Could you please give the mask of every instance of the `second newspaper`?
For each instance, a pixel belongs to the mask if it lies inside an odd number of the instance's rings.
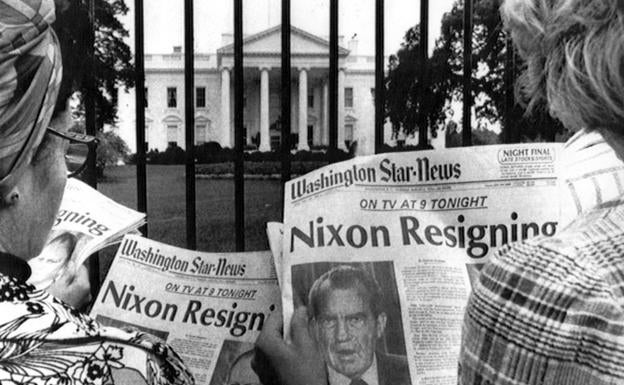
[[[270,252],[226,253],[208,253],[182,249],[133,235],[124,238],[92,310],[91,315],[104,325],[142,330],[166,341],[179,353],[199,384],[210,385],[258,383],[258,379],[251,366],[253,355],[253,345],[267,317],[273,312],[280,313],[280,295]]]

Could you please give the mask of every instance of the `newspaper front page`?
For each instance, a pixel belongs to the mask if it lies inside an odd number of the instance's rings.
[[[244,384],[259,383],[250,365],[253,354],[253,344],[270,313],[280,314],[280,293],[270,252],[228,253],[205,253],[178,248],[130,234],[124,238],[92,309],[91,314],[104,325],[124,328],[129,327],[152,334],[168,342],[182,357],[199,384],[219,385],[237,383]]]
[[[522,144],[374,155],[330,165],[293,180],[286,184],[283,235],[283,300],[285,325],[289,325],[294,306],[300,302],[308,306],[310,329],[327,364],[331,385],[347,384],[361,378],[367,383],[427,385],[456,384],[457,364],[464,308],[470,291],[470,280],[476,276],[480,267],[502,244],[536,236],[551,236],[556,232],[559,215],[557,169],[561,146],[554,144]]]

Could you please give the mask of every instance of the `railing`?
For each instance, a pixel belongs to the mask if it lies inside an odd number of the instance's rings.
[[[96,118],[95,91],[96,84],[94,75],[95,51],[90,49],[86,53],[87,56],[85,73],[87,73],[85,89],[85,128],[88,135],[96,136]],[[89,268],[92,296],[95,298],[99,289],[100,273],[99,258],[95,255],[94,258],[90,258]],[[84,175],[85,181],[93,187],[97,187],[96,157],[90,157]],[[94,26],[95,12],[94,0],[87,0],[88,14],[90,25]],[[95,47],[95,30],[91,27],[86,40],[86,47]]]
[[[186,150],[186,247],[196,249],[196,216],[194,134],[194,93],[193,0],[184,0],[184,7],[185,134]],[[243,59],[243,0],[234,0],[234,80],[235,184],[235,228],[236,250],[241,251],[245,249],[244,218],[245,220],[243,155],[244,139],[243,114]],[[135,26],[136,148],[137,210],[147,213],[146,151],[145,146],[145,106],[144,0],[134,0],[135,14]],[[291,178],[291,43],[291,0],[281,0],[281,117],[281,179],[283,184]],[[338,44],[339,0],[330,0],[329,73],[329,141],[328,160],[334,162],[338,147],[338,63]],[[375,152],[379,154],[384,144],[384,102],[385,98],[384,67],[384,0],[375,0]],[[463,146],[471,146],[471,115],[472,99],[471,95],[472,43],[472,12],[473,0],[464,0],[464,47],[463,104]],[[427,69],[429,22],[429,0],[420,0],[420,31],[421,37],[420,52],[423,74],[421,78],[426,80]],[[88,133],[95,134],[95,107],[93,93],[94,82],[92,77],[88,84],[86,103],[86,125]],[[428,139],[424,115],[419,124],[419,148],[424,148]],[[505,82],[513,82],[513,72],[510,64],[513,59],[512,50],[508,49]],[[92,282],[98,282],[99,271],[97,257],[91,264]],[[95,187],[95,164],[94,159],[87,175],[87,181]],[[513,107],[512,87],[506,87],[508,91],[506,106]],[[427,87],[425,82],[419,90],[422,101],[426,97]],[[93,21],[93,0],[87,0],[90,16]],[[507,143],[512,140],[510,132],[504,132],[504,139]],[[141,230],[146,236],[149,228],[146,224]],[[93,63],[93,51],[87,53]],[[94,71],[85,71],[90,75]],[[94,36],[92,31],[91,42]]]

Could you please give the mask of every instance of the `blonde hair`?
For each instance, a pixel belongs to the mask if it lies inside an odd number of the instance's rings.
[[[530,110],[546,103],[552,115],[570,129],[587,128],[604,128],[615,129],[623,135],[624,117],[624,0],[505,0],[501,8],[502,18],[527,66],[525,72],[519,79],[519,90]]]

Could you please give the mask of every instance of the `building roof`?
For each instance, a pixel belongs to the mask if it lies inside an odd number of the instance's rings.
[[[244,55],[256,55],[263,54],[270,55],[279,54],[281,51],[281,24],[255,34],[248,36],[243,39],[243,49]],[[293,26],[291,26],[291,55],[329,55],[329,49],[330,45],[329,41],[313,34]],[[216,51],[218,56],[224,55],[231,56],[234,52],[234,43],[223,46]],[[345,57],[351,52],[347,49],[339,46],[338,51],[338,56]]]

